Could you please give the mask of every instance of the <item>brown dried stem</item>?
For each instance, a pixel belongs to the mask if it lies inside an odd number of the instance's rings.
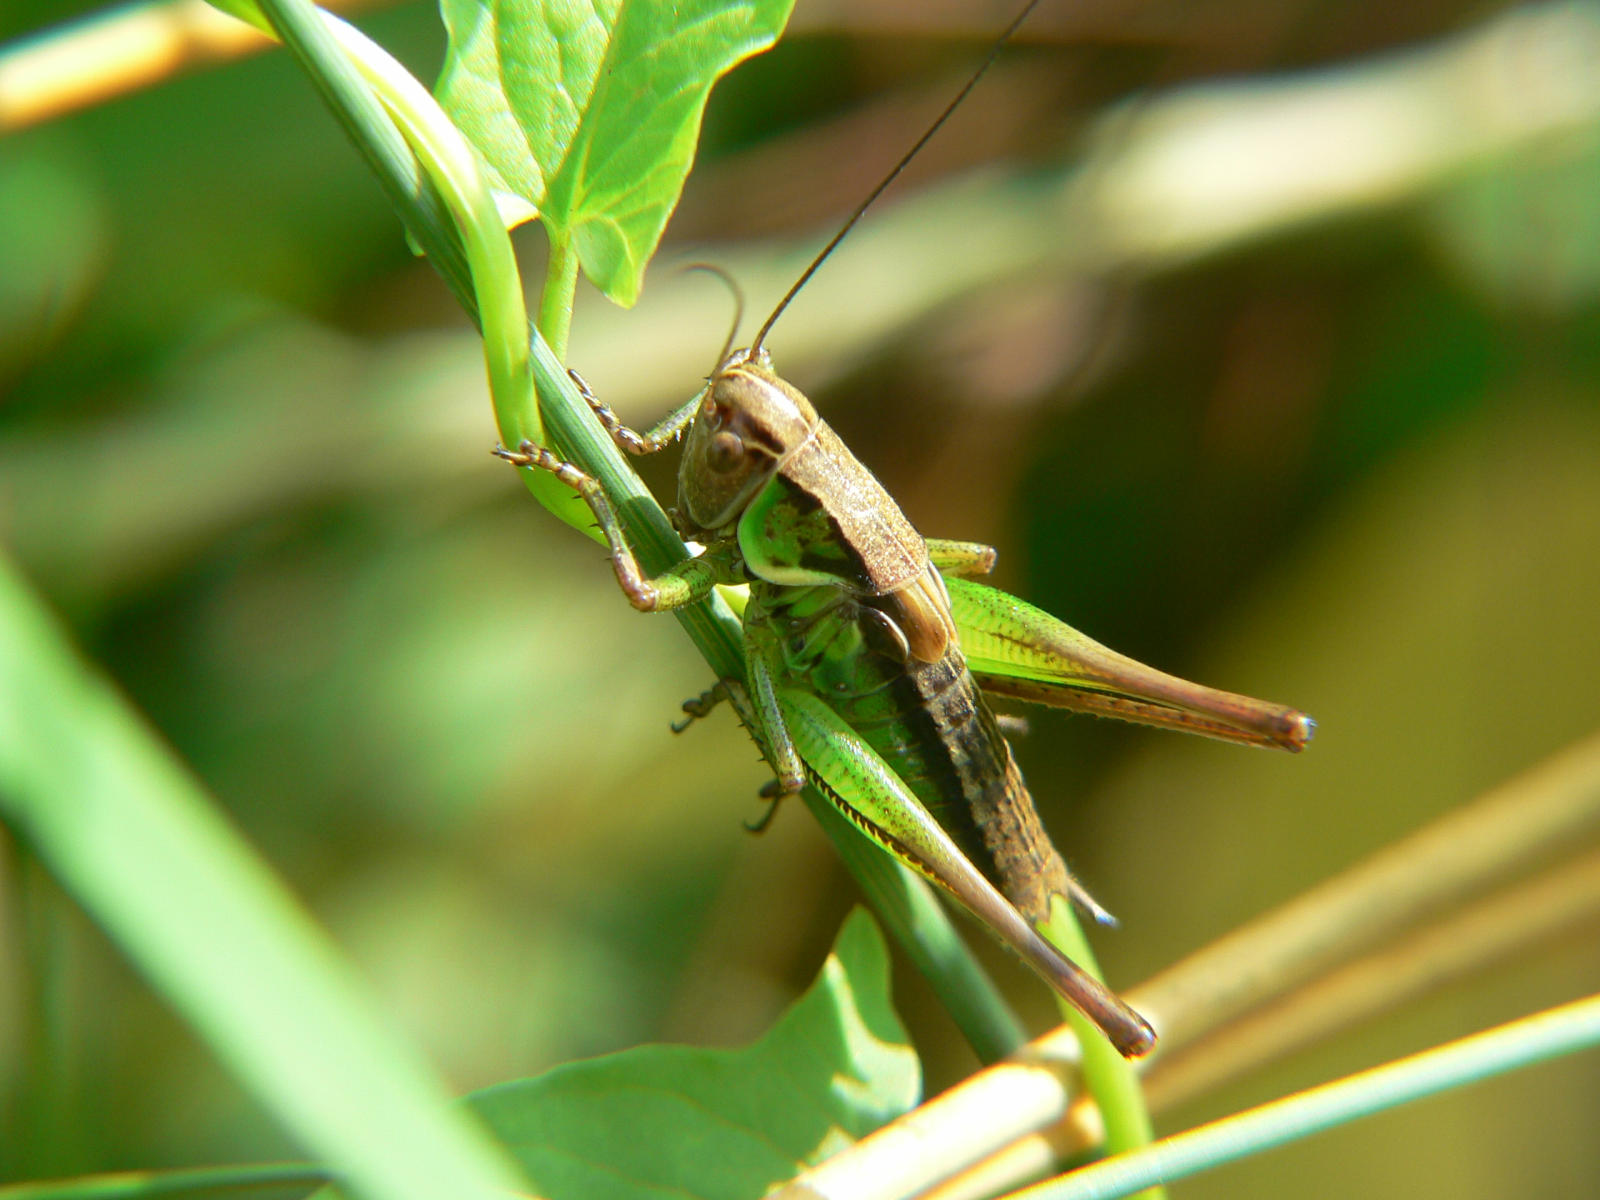
[[[1283,907],[1181,961],[1130,993],[1130,1001],[1154,1020],[1164,1039],[1147,1075],[1153,1108],[1169,1106],[1274,1058],[1600,915],[1600,852],[1548,869],[1535,880],[1478,901],[1495,884],[1584,844],[1600,822],[1600,734],[1584,740]],[[1091,1105],[1076,1098],[1076,1047],[1068,1031],[1057,1029],[1013,1058],[973,1077],[798,1179],[781,1194],[847,1200],[882,1200],[889,1196],[925,1195],[947,1200],[989,1194],[1042,1174],[1063,1157],[1096,1145],[1100,1129]],[[1470,906],[1420,930],[1420,922],[1470,901]],[[1221,1027],[1254,1010],[1260,1012],[1220,1033]]]

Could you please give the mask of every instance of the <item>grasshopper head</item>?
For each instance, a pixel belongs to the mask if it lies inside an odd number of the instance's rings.
[[[820,421],[808,399],[774,373],[764,352],[736,351],[725,360],[710,382],[689,431],[679,473],[678,512],[697,531],[716,532],[732,524],[787,456],[810,436]]]

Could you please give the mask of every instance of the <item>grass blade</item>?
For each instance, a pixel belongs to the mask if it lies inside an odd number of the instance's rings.
[[[1013,1195],[1012,1200],[1112,1200],[1161,1182],[1171,1182],[1406,1103],[1600,1044],[1600,997],[1591,997],[1526,1018],[1211,1123]]]
[[[106,681],[88,670],[9,564],[0,559],[0,813],[228,1066],[301,1142],[362,1194],[375,1200],[497,1200],[515,1184],[515,1173],[423,1064],[390,1035],[330,944],[286,890],[217,813],[200,787]]]

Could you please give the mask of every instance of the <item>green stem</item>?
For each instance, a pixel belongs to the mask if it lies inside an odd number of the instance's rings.
[[[1394,1107],[1570,1053],[1600,1046],[1600,997],[1589,997],[1189,1130],[1119,1158],[1109,1160],[1015,1194],[1012,1200],[1106,1200],[1126,1196],[1158,1181],[1174,1181]]]
[[[257,0],[260,8],[373,172],[411,235],[474,322],[478,319],[475,296],[464,250],[442,199],[396,127],[323,22],[325,15],[307,0]]]
[[[333,1181],[328,1170],[306,1164],[289,1163],[108,1173],[0,1186],[0,1200],[152,1200],[159,1197],[173,1197],[197,1192],[210,1193],[267,1189],[277,1193],[290,1189],[310,1190]]]
[[[1081,1069],[1086,1088],[1096,1101],[1105,1130],[1104,1150],[1109,1155],[1118,1155],[1147,1146],[1153,1141],[1153,1130],[1143,1091],[1133,1063],[1122,1057],[1095,1025],[1067,1003],[1060,1002],[1062,1014],[1077,1036],[1082,1050]],[[1057,948],[1103,983],[1103,974],[1069,901],[1059,896],[1054,899],[1049,921],[1041,931]],[[1139,1200],[1165,1200],[1165,1191],[1158,1185],[1140,1193]]]
[[[358,30],[338,18],[324,14],[325,24],[382,102],[449,209],[466,254],[467,265],[483,335],[486,364],[497,425],[504,445],[516,446],[525,440],[546,444],[534,392],[527,336],[527,315],[520,276],[511,240],[501,221],[491,191],[472,148],[429,93],[400,64]]]
[[[571,238],[564,234],[551,236],[549,243],[549,257],[536,325],[540,334],[560,359],[566,360],[571,318],[580,263]]]
[[[353,27],[329,15],[325,23],[385,105],[450,210],[466,252],[482,334],[491,398],[502,445],[517,447],[525,441],[548,445],[531,372],[527,312],[514,250],[474,151],[430,94],[399,64]],[[568,488],[546,472],[523,471],[524,482],[543,506],[568,524],[604,544],[586,505]],[[578,261],[570,255],[552,261],[567,276],[564,297],[559,286],[545,289],[547,301],[554,297],[561,344],[566,340]]]

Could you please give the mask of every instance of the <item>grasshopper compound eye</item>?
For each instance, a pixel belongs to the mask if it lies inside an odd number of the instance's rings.
[[[744,464],[747,453],[743,440],[735,433],[723,430],[715,435],[706,449],[705,464],[710,470],[719,474],[726,474],[740,469]]]

